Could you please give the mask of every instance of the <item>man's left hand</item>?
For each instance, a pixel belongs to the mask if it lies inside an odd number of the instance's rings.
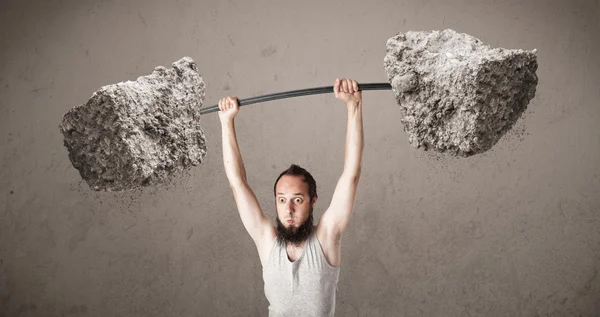
[[[358,88],[358,83],[356,80],[340,78],[337,78],[334,84],[334,89],[335,97],[340,100],[344,102],[348,106],[355,106],[362,103],[362,92]]]

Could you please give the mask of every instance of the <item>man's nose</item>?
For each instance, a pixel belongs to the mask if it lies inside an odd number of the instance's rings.
[[[288,213],[292,213],[294,211],[294,207],[292,203],[290,202],[289,201],[286,205],[286,209]]]

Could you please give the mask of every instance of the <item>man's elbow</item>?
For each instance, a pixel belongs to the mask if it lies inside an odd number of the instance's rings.
[[[229,186],[235,193],[235,190],[241,188],[239,187],[243,187],[247,186],[247,182],[245,178],[241,177],[233,179],[231,179],[229,181]]]
[[[354,176],[352,180],[354,185],[358,185],[360,178],[360,174],[361,174],[359,170]]]
[[[348,172],[344,173],[343,177],[349,181],[352,185],[358,185],[360,179],[361,173],[360,168],[359,170],[351,172]]]

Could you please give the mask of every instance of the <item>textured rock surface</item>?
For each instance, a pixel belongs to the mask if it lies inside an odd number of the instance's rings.
[[[68,149],[71,162],[92,189],[105,191],[120,191],[163,182],[169,179],[172,174],[194,165],[201,163],[206,153],[205,137],[200,125],[199,111],[205,95],[205,85],[198,71],[196,63],[190,57],[185,57],[171,64],[174,68],[156,67],[151,75],[139,77],[136,81],[129,81],[101,87],[86,104],[76,106],[65,114],[59,127],[64,136],[64,144]]]
[[[387,41],[387,50],[384,62],[384,67],[403,114],[402,122],[405,130],[409,135],[409,142],[414,146],[462,156],[468,156],[484,152],[492,147],[513,126],[535,94],[537,83],[537,65],[536,50],[528,51],[516,49],[491,48],[472,36],[448,29],[441,31],[426,31],[399,33]]]

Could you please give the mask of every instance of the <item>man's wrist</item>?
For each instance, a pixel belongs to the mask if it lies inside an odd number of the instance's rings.
[[[228,120],[221,121],[221,125],[224,127],[227,127],[233,125],[234,121],[234,119],[232,118],[230,119],[226,119]]]
[[[347,108],[348,112],[353,112],[360,108],[362,106],[362,102],[358,101],[360,102],[350,102],[346,103]]]

